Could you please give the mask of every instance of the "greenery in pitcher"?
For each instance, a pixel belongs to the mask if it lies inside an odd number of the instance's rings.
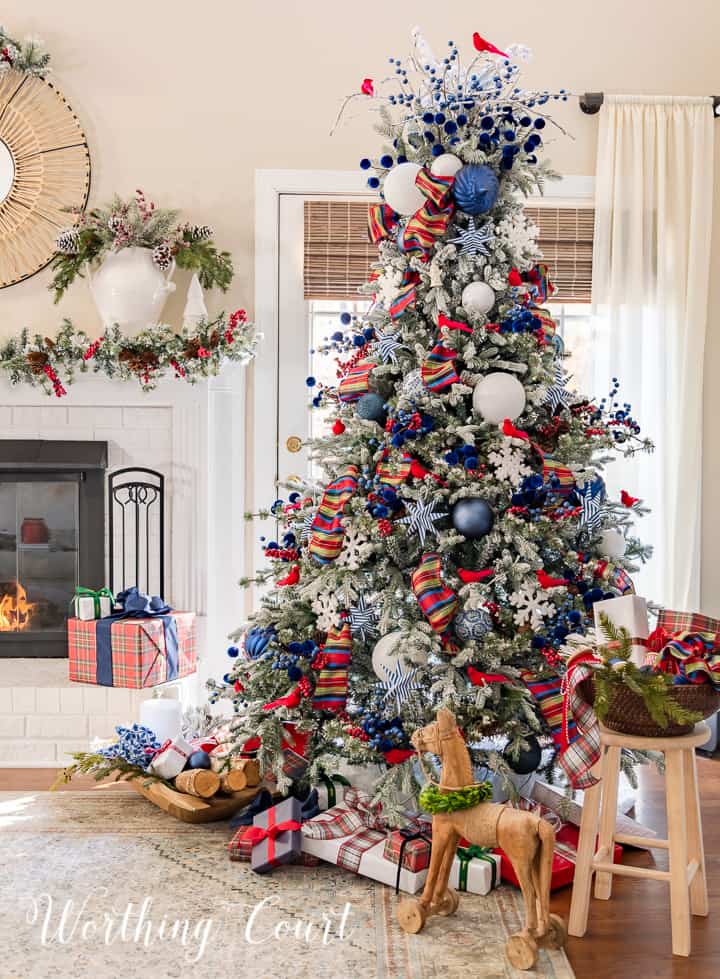
[[[158,207],[138,189],[133,198],[126,202],[116,195],[108,206],[95,208],[79,216],[77,224],[60,232],[56,239],[56,254],[51,264],[54,274],[50,287],[57,302],[77,276],[82,276],[86,264],[100,261],[106,254],[126,248],[138,247],[151,249],[153,262],[162,271],[168,270],[174,260],[178,267],[196,272],[204,290],[216,287],[226,292],[233,278],[233,267],[230,252],[218,250],[212,240],[214,231],[207,225],[177,223],[178,211]]]

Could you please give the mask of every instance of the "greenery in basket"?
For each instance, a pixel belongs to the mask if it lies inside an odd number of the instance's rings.
[[[169,270],[173,259],[178,267],[196,272],[203,288],[217,287],[226,292],[233,278],[233,267],[230,252],[218,250],[212,240],[214,231],[207,225],[177,223],[178,211],[157,207],[138,189],[133,199],[125,201],[116,195],[108,206],[94,209],[76,216],[76,224],[61,231],[56,240],[56,254],[51,264],[54,274],[50,287],[57,302],[77,276],[82,276],[86,264],[100,261],[108,253],[131,247],[150,248],[154,263],[162,271]]]
[[[603,632],[610,638],[610,645],[599,647],[598,652],[603,664],[594,668],[594,686],[595,692],[594,711],[601,722],[607,717],[615,688],[625,686],[642,698],[644,705],[654,722],[665,729],[670,723],[681,725],[693,724],[702,719],[702,715],[685,708],[672,696],[673,684],[671,679],[666,673],[641,670],[631,660],[632,639],[627,629],[616,627],[603,612],[600,617]]]
[[[170,782],[149,772],[145,769],[131,763],[119,756],[109,757],[99,753],[89,752],[71,753],[75,762],[62,770],[50,790],[55,790],[60,786],[69,783],[76,774],[89,774],[98,782],[114,775],[115,781],[143,778],[147,783],[154,782],[160,782],[174,789],[174,785]]]

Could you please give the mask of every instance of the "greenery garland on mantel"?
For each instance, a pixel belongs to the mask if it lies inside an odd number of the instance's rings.
[[[16,39],[7,34],[4,27],[0,26],[0,75],[9,70],[14,70],[43,78],[51,70],[49,66],[50,56],[41,41],[32,37],[28,37],[23,40]]]
[[[12,385],[24,383],[41,388],[49,395],[61,397],[67,394],[66,388],[76,380],[77,374],[96,373],[113,380],[137,380],[144,391],[153,390],[161,378],[171,371],[175,378],[191,383],[218,374],[225,359],[247,364],[254,356],[258,337],[244,310],[238,310],[227,316],[223,312],[213,319],[176,331],[163,323],[130,337],[123,334],[117,326],[93,341],[67,318],[54,338],[31,333],[26,329],[0,346],[0,370],[4,371]]]

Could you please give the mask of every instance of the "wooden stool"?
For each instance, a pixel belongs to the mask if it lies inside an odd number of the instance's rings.
[[[673,954],[686,956],[690,954],[690,914],[708,916],[708,902],[701,820],[694,749],[705,742],[710,734],[707,725],[700,723],[686,736],[649,738],[617,733],[600,725],[601,757],[592,773],[602,781],[585,791],[568,929],[569,935],[581,937],[586,933],[592,877],[595,873],[595,898],[606,900],[611,897],[612,879],[614,874],[667,881],[670,886],[672,941]],[[622,748],[665,753],[668,840],[650,840],[615,833],[620,756]],[[613,847],[615,842],[669,850],[669,871],[613,863]]]

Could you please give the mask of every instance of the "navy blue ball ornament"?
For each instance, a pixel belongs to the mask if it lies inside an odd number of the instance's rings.
[[[503,752],[503,757],[506,762],[512,771],[520,775],[527,775],[535,771],[539,768],[542,757],[542,751],[536,736],[530,735],[524,739],[529,744],[527,749],[521,747],[517,756],[506,748]]]
[[[258,627],[253,627],[245,634],[244,641],[245,658],[253,660],[257,659],[264,654],[271,640],[275,638],[276,633],[271,627],[266,629]]]
[[[487,165],[468,164],[464,166],[457,172],[452,190],[458,208],[469,215],[479,215],[487,212],[492,208],[497,198],[499,187],[498,179],[494,171]]]
[[[205,751],[201,750],[197,750],[189,756],[186,767],[189,769],[211,769],[211,762],[210,755]]]
[[[453,505],[451,512],[451,521],[454,529],[469,539],[479,539],[486,535],[492,528],[494,521],[494,512],[484,499],[476,498],[466,498],[458,501]]]
[[[357,404],[357,414],[362,419],[376,422],[384,426],[387,415],[384,399],[379,395],[373,392],[370,392],[363,395],[359,400]]]
[[[461,642],[480,641],[488,633],[492,631],[492,619],[487,609],[473,609],[460,612],[454,617],[453,624],[455,635]]]

